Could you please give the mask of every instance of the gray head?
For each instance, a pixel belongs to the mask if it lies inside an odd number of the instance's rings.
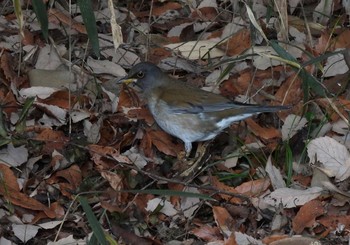
[[[167,79],[167,75],[162,72],[161,69],[152,63],[148,62],[142,62],[137,64],[131,68],[125,81],[127,83],[133,82],[144,91],[147,91],[163,84],[163,82]]]

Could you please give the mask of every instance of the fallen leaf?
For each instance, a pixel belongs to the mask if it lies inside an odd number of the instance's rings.
[[[296,234],[300,234],[304,229],[308,227],[312,228],[315,224],[316,222],[316,218],[324,214],[325,210],[323,206],[321,201],[317,200],[311,200],[302,206],[296,215],[293,219],[292,223],[293,229]]]
[[[233,56],[238,55],[242,53],[249,48],[250,48],[251,44],[251,40],[250,31],[249,29],[242,29],[236,33],[225,42],[219,46],[222,50],[225,50],[227,55],[229,56]]]
[[[263,201],[272,206],[277,208],[281,205],[285,208],[291,208],[304,205],[306,203],[314,199],[315,199],[322,194],[323,188],[317,187],[313,187],[304,190],[300,190],[288,188],[281,188],[274,191],[268,195],[264,197],[263,196]]]
[[[237,228],[235,227],[236,223],[235,221],[225,208],[218,206],[213,206],[213,208],[212,208],[215,221],[217,225],[220,229],[221,233],[223,233],[224,237],[228,237],[232,234],[231,233]]]
[[[207,242],[212,242],[223,239],[223,237],[220,232],[220,229],[217,227],[212,227],[206,224],[205,225],[201,225],[200,227],[192,229],[190,232],[191,233],[197,237]]]
[[[307,146],[308,155],[311,163],[315,163],[317,158],[317,161],[321,162],[323,167],[327,172],[326,172],[329,177],[333,177],[335,176],[338,181],[342,181],[346,179],[350,176],[350,154],[345,146],[341,144],[335,140],[327,136],[311,140]]]
[[[245,120],[248,125],[250,130],[257,136],[263,139],[267,140],[275,138],[279,138],[281,137],[281,133],[278,129],[274,128],[270,128],[262,127],[258,124],[251,118],[249,118]]]
[[[253,180],[246,182],[243,183],[235,188],[236,191],[241,194],[252,197],[252,196],[256,196],[266,191],[266,190],[270,185],[271,184],[269,179],[256,179],[258,180]]]
[[[41,211],[45,212],[46,216],[50,218],[55,218],[56,216],[54,212],[53,212],[47,207],[41,203],[34,199],[29,197],[27,195],[17,191],[9,186],[6,185],[6,181],[0,185],[0,194],[11,203],[18,206],[28,209],[36,211]]]

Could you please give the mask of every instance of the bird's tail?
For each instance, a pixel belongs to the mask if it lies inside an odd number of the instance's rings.
[[[246,104],[242,104],[243,107],[245,107],[245,112],[250,113],[259,113],[270,112],[274,112],[291,109],[293,107],[289,106],[266,106],[262,105]]]

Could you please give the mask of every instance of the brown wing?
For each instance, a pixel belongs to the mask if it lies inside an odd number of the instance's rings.
[[[161,100],[161,103],[167,106],[169,110],[175,113],[187,113],[194,114],[192,113],[210,112],[219,111],[233,108],[237,106],[231,101],[222,96],[202,90],[198,88],[190,87],[180,83],[177,83],[172,86],[168,86],[159,90],[162,94],[159,94],[159,100]]]
[[[158,98],[163,105],[167,107],[168,111],[175,113],[187,113],[191,114],[202,113],[214,112],[219,111],[237,109],[244,109],[244,113],[250,113],[273,112],[281,110],[289,109],[289,106],[270,106],[260,105],[246,104],[232,101],[220,95],[205,91],[198,88],[190,87],[185,84],[179,83],[174,83],[173,86],[167,86],[166,88],[162,88]]]

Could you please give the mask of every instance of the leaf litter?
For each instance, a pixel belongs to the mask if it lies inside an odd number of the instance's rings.
[[[5,35],[1,41],[0,96],[2,100],[0,124],[1,221],[9,226],[1,231],[0,243],[62,244],[69,242],[85,244],[85,239],[98,239],[94,225],[102,226],[106,239],[123,244],[195,244],[199,241],[205,244],[299,244],[310,242],[317,244],[337,244],[348,243],[349,217],[343,212],[349,208],[349,188],[347,183],[350,173],[348,102],[348,49],[350,33],[347,29],[349,7],[346,1],[335,1],[329,6],[323,1],[313,5],[306,1],[273,2],[270,6],[264,1],[254,0],[250,6],[236,0],[230,3],[224,1],[172,2],[163,1],[119,3],[114,6],[115,13],[111,14],[106,1],[94,6],[94,14],[97,20],[101,58],[97,60],[92,51],[78,5],[71,4],[75,14],[70,14],[69,9],[57,2],[47,9],[50,43],[46,43],[41,34],[42,29],[31,4],[21,6],[25,24],[18,22],[13,6],[1,4],[1,30]],[[157,64],[174,77],[216,93],[220,92],[229,98],[263,104],[291,104],[293,109],[271,115],[261,115],[237,124],[204,147],[199,147],[202,159],[186,178],[181,177],[174,167],[181,158],[182,143],[158,129],[146,107],[133,88],[116,85],[116,81],[125,75],[134,64],[146,59]],[[77,195],[85,195],[94,214],[99,218],[99,224],[91,224],[76,199]],[[115,16],[114,30],[119,32],[119,42],[115,42],[110,24],[110,16]],[[161,192],[145,194],[141,192],[156,189]],[[212,199],[202,200],[203,193]],[[271,40],[283,41],[275,45]],[[73,40],[69,48],[68,40]]]

